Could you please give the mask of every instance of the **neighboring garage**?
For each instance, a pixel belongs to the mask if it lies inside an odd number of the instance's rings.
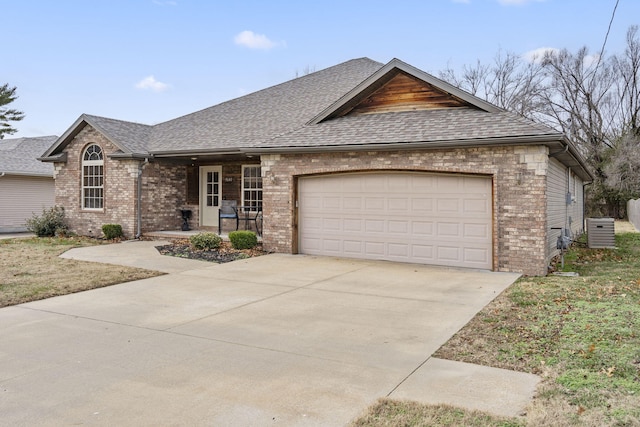
[[[38,161],[37,157],[47,149],[57,138],[56,136],[45,136],[41,137],[6,139],[0,140],[0,233],[19,232],[26,231],[26,221],[35,214],[40,215],[43,209],[53,207],[55,198],[54,169],[52,165]]]
[[[372,259],[486,269],[492,269],[492,181],[490,177],[458,174],[439,174],[419,172],[386,172],[332,174],[300,178],[298,190],[299,210],[298,215],[298,252],[306,254]]]

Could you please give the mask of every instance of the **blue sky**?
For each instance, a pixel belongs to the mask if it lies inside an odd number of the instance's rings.
[[[366,56],[383,63],[396,57],[434,75],[448,66],[457,69],[477,61],[489,62],[500,49],[521,55],[539,48],[566,48],[573,51],[585,45],[596,54],[600,51],[616,0],[362,0],[286,1],[146,0],[0,0],[3,22],[2,58],[0,62],[0,82],[16,86],[19,99],[11,106],[25,112],[26,118],[15,125],[20,131],[9,138],[61,134],[83,113],[149,124],[159,123],[293,78],[307,69],[322,69],[350,59]],[[607,53],[623,53],[627,28],[640,23],[640,1],[620,0],[606,48]]]

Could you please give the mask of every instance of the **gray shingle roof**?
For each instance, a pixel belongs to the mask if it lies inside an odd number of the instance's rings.
[[[84,116],[89,122],[89,123],[119,146],[124,152],[135,153],[142,153],[146,151],[149,143],[149,137],[152,130],[152,126],[137,123],[84,114]]]
[[[152,136],[148,146],[150,151],[162,151],[235,148],[239,147],[246,148],[254,147],[262,142],[301,127],[321,111],[329,106],[339,98],[384,65],[367,58],[361,58],[352,60],[224,103],[154,126]]]
[[[394,143],[461,141],[469,140],[552,135],[557,137],[558,133],[550,128],[533,122],[511,113],[505,112],[492,113],[470,108],[428,110],[352,116],[346,116],[304,127],[261,144],[261,148],[276,147],[299,147],[361,145]]]
[[[73,138],[86,123],[92,125],[118,146],[125,155],[187,155],[191,152],[218,153],[226,151],[239,151],[317,147],[422,142],[457,141],[530,136],[541,137],[547,135],[557,138],[558,132],[492,106],[398,60],[393,60],[385,65],[367,58],[359,58],[234,99],[191,114],[152,126],[95,116],[84,115],[44,154],[51,159]],[[448,90],[478,108],[464,108],[347,116],[317,121],[318,117],[328,117],[333,109],[362,92],[395,68],[401,69],[433,84],[446,85]]]
[[[45,136],[41,137],[2,139],[0,141],[0,173],[23,175],[46,176],[53,177],[53,173],[54,169],[52,164],[44,163],[37,160],[37,157],[53,144],[57,140],[58,136]]]

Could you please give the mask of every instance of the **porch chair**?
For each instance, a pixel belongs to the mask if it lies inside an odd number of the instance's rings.
[[[237,202],[234,200],[222,200],[221,205],[219,211],[219,224],[218,235],[222,234],[222,219],[236,219],[236,231],[239,227],[239,219],[237,206]]]

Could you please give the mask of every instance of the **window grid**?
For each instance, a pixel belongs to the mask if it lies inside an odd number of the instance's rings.
[[[262,185],[261,166],[243,166],[242,189],[243,187],[243,206],[251,207],[252,209],[261,210],[262,206]]]
[[[104,205],[104,163],[102,150],[99,146],[94,144],[88,147],[84,152],[82,164],[82,190],[83,194],[82,201],[82,205],[84,209],[103,209]]]

